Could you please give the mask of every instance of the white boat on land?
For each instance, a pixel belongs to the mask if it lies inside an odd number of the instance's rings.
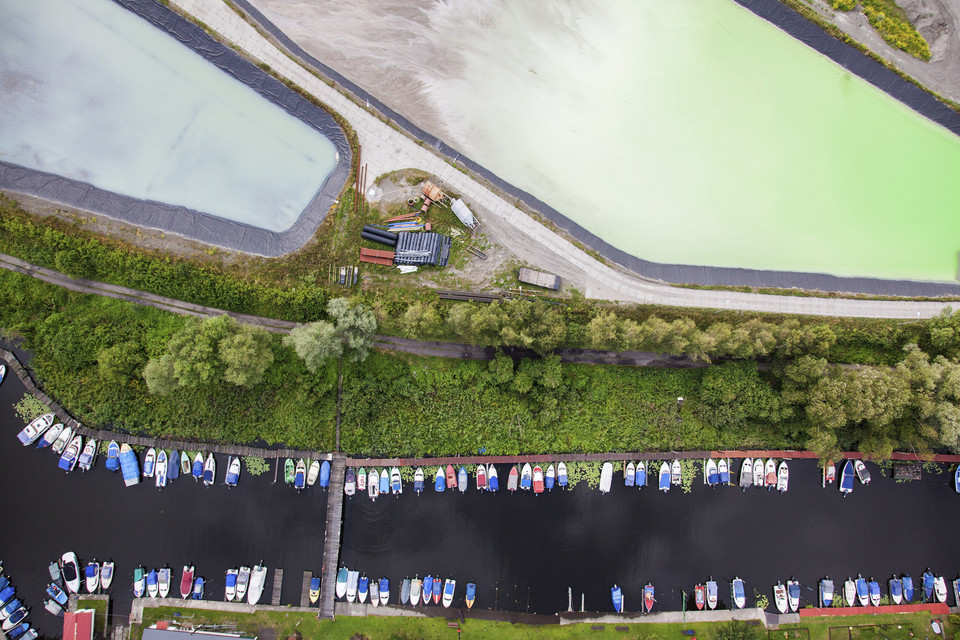
[[[19,432],[18,437],[23,446],[32,444],[53,424],[55,417],[53,413],[48,413],[40,416],[31,421],[24,429]]]
[[[82,451],[79,456],[77,466],[83,471],[89,470],[93,465],[97,452],[98,440],[91,438],[85,444]]]
[[[160,449],[157,455],[156,461],[155,478],[155,485],[159,488],[164,488],[167,483],[167,476],[168,462],[166,450]]]
[[[312,460],[310,464],[309,469],[307,474],[306,483],[308,487],[313,486],[318,478],[320,470],[320,460]]]
[[[854,460],[854,468],[857,475],[862,485],[866,485],[870,483],[871,479],[870,474],[862,460]]]
[[[777,479],[777,490],[782,493],[788,491],[789,473],[787,462],[782,460],[779,465]]]
[[[752,458],[747,458],[743,461],[741,469],[739,484],[742,489],[752,486],[753,482],[753,463]]]
[[[674,485],[680,485],[682,480],[682,468],[680,463],[678,459],[674,459],[671,465],[671,483]]]
[[[113,580],[115,563],[112,561],[102,563],[100,570],[100,575],[101,589],[105,591],[109,590]]]
[[[776,606],[779,611],[782,614],[787,612],[788,606],[787,591],[785,586],[782,582],[778,582],[774,587],[774,597]]]
[[[360,467],[357,471],[357,484],[356,488],[358,492],[362,494],[366,489],[367,477],[366,471],[364,467]]]
[[[753,483],[756,488],[764,488],[764,472],[765,466],[762,458],[758,458],[754,461],[753,478]]]
[[[164,566],[158,571],[158,590],[160,598],[166,598],[169,594],[171,579],[171,568]]]
[[[241,566],[238,573],[236,600],[240,603],[245,598],[248,589],[251,573],[251,569],[246,566]]]
[[[67,425],[61,432],[52,445],[52,449],[54,453],[61,454],[67,445],[71,440],[73,436],[73,429]]]
[[[606,462],[602,465],[599,488],[601,493],[609,493],[611,489],[613,473],[613,467],[610,462]]]
[[[366,484],[369,497],[375,501],[379,494],[379,473],[375,468],[371,468],[367,474],[368,478]]]
[[[248,601],[250,605],[256,605],[262,596],[265,584],[267,571],[267,567],[261,564],[254,566],[251,572],[247,591]]]

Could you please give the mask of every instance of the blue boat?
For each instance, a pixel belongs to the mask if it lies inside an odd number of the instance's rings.
[[[379,480],[379,493],[384,494],[388,494],[390,491],[390,474],[385,467],[381,472]]]
[[[915,593],[914,588],[912,577],[909,575],[903,575],[901,580],[903,587],[903,595],[904,601],[908,603],[912,601],[914,597]]]
[[[532,486],[532,470],[529,463],[525,463],[522,469],[520,477],[520,488],[524,490],[529,490]]]
[[[476,584],[472,582],[467,584],[466,589],[465,602],[468,609],[472,608],[475,601],[476,593]]]
[[[487,472],[487,486],[489,491],[494,492],[498,491],[499,487],[498,473],[495,466],[491,463],[488,467]]]
[[[557,480],[559,487],[566,488],[568,484],[568,479],[567,468],[564,462],[559,462],[557,469]]]
[[[293,482],[294,488],[298,491],[302,490],[305,486],[306,478],[306,461],[302,458],[297,461],[295,469],[294,484]]]
[[[422,591],[423,593],[423,603],[428,604],[431,598],[432,594],[433,584],[434,581],[431,575],[427,575],[423,581]]]
[[[152,598],[156,598],[159,593],[159,587],[158,572],[154,569],[151,570],[146,577],[146,584],[147,594]]]
[[[445,489],[445,478],[443,469],[441,466],[438,470],[435,476],[435,482],[434,486],[436,492],[443,492]]]
[[[834,596],[834,585],[832,580],[828,578],[825,578],[820,581],[820,585],[819,589],[820,593],[820,601],[821,607],[832,607]]]
[[[140,482],[140,473],[138,460],[136,454],[128,444],[124,443],[120,448],[120,462],[121,470],[125,486],[132,486]]]
[[[9,585],[0,590],[0,609],[4,608],[8,603],[15,593],[15,587]]]
[[[105,462],[106,469],[113,472],[117,471],[120,467],[120,447],[116,441],[110,441],[107,452],[107,456]]]
[[[0,615],[4,618],[8,618],[12,613],[22,606],[22,602],[18,599],[14,598],[7,603],[0,611]]]
[[[55,583],[50,583],[46,589],[46,593],[58,604],[62,606],[66,606],[68,599],[67,594]]]
[[[840,490],[845,496],[851,492],[852,492],[854,485],[854,467],[852,461],[848,460],[844,466],[839,487]]]
[[[888,585],[891,599],[896,606],[902,603],[903,592],[901,580],[894,576],[888,581]]]
[[[743,609],[746,602],[744,584],[743,580],[737,577],[731,582],[731,593],[733,604],[736,609]]]
[[[622,593],[620,588],[615,584],[611,589],[611,595],[613,603],[614,611],[618,613],[623,613],[623,606]]]
[[[423,491],[424,479],[422,468],[418,467],[415,472],[414,477],[414,489],[415,493],[419,494]]]
[[[171,481],[176,480],[179,476],[181,459],[178,450],[174,449],[168,459],[167,479]]]
[[[873,606],[879,606],[881,596],[880,587],[876,580],[871,579],[868,584],[868,590],[870,601]]]
[[[721,459],[720,463],[718,463],[718,468],[720,483],[725,485],[729,484],[730,480],[729,465],[725,459]]]
[[[203,468],[202,479],[205,486],[212,486],[215,480],[216,470],[215,458],[212,453],[208,453]]]
[[[192,475],[196,482],[201,479],[203,475],[204,460],[202,452],[199,452],[195,455],[192,467]]]
[[[24,622],[12,630],[7,632],[7,638],[10,640],[15,640],[19,637],[30,628],[30,623]]]
[[[389,578],[384,577],[379,580],[379,588],[380,604],[386,606],[389,602]]]
[[[17,626],[23,621],[28,614],[28,609],[22,605],[17,609],[15,609],[3,623],[3,630],[8,631]]]
[[[457,482],[458,488],[461,492],[465,492],[467,490],[468,482],[468,475],[465,467],[461,466],[457,474]]]
[[[399,471],[398,467],[393,467],[390,473],[390,477],[391,489],[393,494],[398,494],[402,493],[402,478]]]
[[[923,574],[922,579],[924,598],[928,602],[931,598],[933,593],[935,577],[928,568]]]
[[[857,579],[855,582],[857,597],[861,606],[866,606],[869,601],[869,594],[866,580],[859,574]]]
[[[204,581],[202,577],[197,577],[195,581],[191,596],[195,600],[202,600],[204,592]]]
[[[58,467],[63,470],[70,472],[75,468],[82,446],[82,436],[77,435],[65,449],[58,462]]]
[[[635,486],[635,464],[631,461],[626,465],[624,473],[624,486],[630,487]]]
[[[716,463],[711,457],[707,462],[705,468],[707,485],[714,486],[719,483],[719,476]]]
[[[146,453],[143,466],[143,477],[153,477],[155,472],[156,462],[156,453],[155,448],[151,447]]]
[[[554,465],[550,464],[546,472],[545,479],[545,486],[548,491],[554,489],[556,479]]]
[[[319,476],[319,483],[322,488],[328,488],[330,481],[330,464],[328,460],[324,460],[321,465]]]
[[[0,592],[4,589],[10,584],[9,579],[5,576],[0,576]]]
[[[439,604],[442,595],[443,583],[441,579],[437,578],[433,582],[432,592],[433,598],[435,604]]]
[[[643,488],[647,483],[647,470],[646,465],[644,461],[640,461],[637,465],[636,472],[636,477],[635,482],[638,487]]]
[[[365,575],[359,578],[358,589],[357,598],[358,596],[358,602],[363,603],[366,601],[367,596],[369,589],[369,578]]]
[[[671,481],[671,474],[670,467],[667,462],[662,462],[659,474],[659,490],[666,492],[669,490]]]

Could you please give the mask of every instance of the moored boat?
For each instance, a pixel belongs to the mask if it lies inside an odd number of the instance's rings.
[[[447,579],[444,584],[443,588],[442,603],[445,608],[449,608],[453,601],[456,585],[456,581],[453,579]]]
[[[145,592],[145,569],[141,566],[135,569],[133,579],[133,589],[135,597],[139,598],[144,596]]]
[[[309,591],[309,600],[311,604],[315,604],[318,601],[320,593],[320,577],[311,577]]]
[[[510,470],[508,475],[508,479],[507,490],[513,492],[517,491],[519,478],[519,473],[516,465],[513,465]]]
[[[385,468],[383,468],[380,473],[379,484],[379,492],[382,494],[386,494],[390,493],[390,475],[389,471]]]
[[[744,581],[738,577],[735,577],[731,584],[731,596],[733,604],[736,609],[743,609],[746,603],[745,596]]]
[[[470,581],[466,586],[465,603],[468,609],[471,609],[475,601],[476,593],[476,584]]]
[[[84,569],[85,586],[88,593],[96,593],[100,585],[100,567],[98,563],[93,561],[87,563]]]
[[[183,565],[180,589],[180,594],[183,599],[187,599],[191,595],[193,583],[195,568],[193,565]]]
[[[365,491],[367,487],[367,483],[368,475],[364,467],[360,467],[357,471],[357,492],[361,494]]]
[[[705,588],[703,584],[697,584],[694,589],[695,599],[695,605],[698,610],[702,610],[704,607],[706,601],[705,596]]]
[[[827,608],[833,606],[834,592],[834,581],[828,578],[823,578],[819,584],[819,590],[820,606]]]
[[[254,566],[251,572],[247,596],[249,605],[256,605],[262,596],[266,580],[267,571],[267,567],[261,563]]]
[[[354,570],[348,571],[348,576],[346,594],[347,601],[352,603],[352,602],[356,601],[359,581],[359,572]]]
[[[777,482],[777,466],[774,458],[770,458],[765,462],[764,480],[764,484],[768,489],[768,490],[776,486]]]
[[[836,468],[835,464],[833,460],[828,460],[825,465],[823,470],[824,476],[824,487],[827,484],[831,484],[835,481],[836,477]]]
[[[787,612],[788,606],[787,590],[785,586],[782,582],[778,582],[774,587],[774,598],[775,604],[779,612],[783,614]]]
[[[20,625],[28,614],[28,610],[25,606],[21,605],[10,613],[3,622],[2,627],[2,631],[9,632]]]
[[[901,604],[902,600],[902,582],[897,576],[893,576],[888,582],[888,587],[891,599],[894,604],[897,605]]]
[[[369,583],[368,587],[371,604],[375,607],[379,607],[379,584],[376,578],[369,580]]]
[[[143,466],[143,477],[148,478],[152,478],[154,475],[156,463],[156,449],[150,446],[145,456]]]
[[[446,486],[445,479],[444,469],[442,467],[438,467],[435,477],[434,487],[436,492],[443,492]]]
[[[397,495],[402,493],[402,477],[400,472],[397,467],[392,467],[390,475],[391,490],[393,494]]]
[[[881,595],[879,583],[875,580],[871,579],[868,583],[868,590],[869,598],[871,605],[876,606],[880,606]]]
[[[541,494],[544,490],[544,477],[542,469],[538,464],[533,470],[533,487],[534,494]]]
[[[346,567],[342,567],[338,570],[335,591],[336,598],[342,599],[346,595],[348,575],[349,571]]]
[[[638,461],[636,469],[636,486],[641,489],[647,484],[647,469],[646,465],[644,461]]]
[[[870,483],[871,479],[870,474],[862,460],[854,460],[854,468],[859,480],[860,480],[861,484],[866,485]]]
[[[652,610],[655,602],[655,591],[654,586],[650,583],[644,586],[643,595],[643,601],[645,612],[648,613]]]
[[[162,448],[157,454],[155,473],[155,485],[159,488],[165,488],[167,481],[167,469],[168,467],[167,454]]]
[[[704,469],[705,483],[709,486],[716,486],[719,482],[719,475],[716,462],[711,458],[709,458],[706,463]]]
[[[602,494],[609,493],[611,489],[613,472],[613,468],[611,462],[606,462],[602,465],[600,478],[599,489]]]
[[[80,584],[81,580],[80,571],[76,554],[72,551],[68,551],[61,556],[60,563],[60,568],[64,583],[69,593],[79,594],[80,589]]]
[[[707,606],[712,610],[715,609],[718,603],[718,586],[716,581],[711,578],[705,585],[706,597]]]
[[[753,478],[753,485],[758,488],[762,488],[765,486],[764,477],[765,464],[762,458],[758,458],[754,461]]]
[[[455,488],[457,485],[457,478],[456,473],[452,464],[448,464],[445,470],[446,484],[446,488],[451,489]]]
[[[83,437],[77,434],[65,449],[58,462],[58,467],[70,473],[76,466],[82,445]]]
[[[960,578],[952,580],[953,585],[955,600],[955,606],[960,606]]]
[[[330,465],[329,461],[325,460],[321,463],[319,482],[321,488],[326,488],[329,486],[330,478]]]
[[[742,463],[740,475],[739,486],[743,489],[750,487],[753,483],[753,463],[752,458],[746,458]]]
[[[54,453],[61,454],[67,445],[71,440],[73,436],[73,429],[67,425],[61,432],[51,446]]]
[[[185,478],[191,475],[192,464],[192,460],[190,456],[188,451],[184,450],[185,451],[180,452],[180,472]]]
[[[433,588],[432,598],[435,605],[440,604],[442,595],[443,583],[441,579],[438,577],[434,579]]]
[[[789,470],[786,461],[781,461],[779,465],[777,477],[777,490],[782,493],[788,491],[789,475]]]
[[[854,470],[852,461],[847,460],[843,469],[839,485],[839,490],[845,495],[846,495],[852,492],[854,485]]]
[[[937,601],[941,603],[945,603],[947,598],[947,590],[945,578],[942,576],[936,576],[934,582],[934,594]]]
[[[960,493],[960,466],[959,464],[955,471],[954,476],[954,488],[957,493]]]
[[[58,439],[64,428],[63,423],[57,423],[47,429],[37,441],[37,448],[45,448],[51,446]]]
[[[25,426],[18,434],[18,438],[23,446],[32,444],[53,424],[55,417],[53,413],[48,413],[37,417]]]
[[[414,490],[417,495],[423,492],[424,486],[424,473],[422,468],[418,467],[414,473]]]
[[[230,602],[234,600],[237,592],[237,582],[239,571],[237,568],[232,568],[227,570],[225,580],[225,601]]]
[[[499,487],[498,473],[495,465],[491,463],[487,468],[487,480],[488,490],[492,492],[498,491]]]
[[[321,465],[319,460],[311,460],[307,473],[306,484],[309,487],[313,487],[319,477],[320,469]]]
[[[239,456],[228,458],[228,466],[225,478],[225,484],[230,487],[234,487],[237,486],[241,470],[241,460]]]
[[[790,579],[787,583],[787,593],[790,610],[795,613],[798,611],[799,607],[801,593],[800,584],[796,579]]]
[[[205,583],[203,578],[198,576],[194,582],[194,586],[192,594],[192,599],[197,600],[202,600],[204,593],[204,585]]]
[[[457,472],[457,489],[462,493],[466,492],[468,485],[468,475],[465,467],[461,466]]]
[[[383,576],[379,581],[378,585],[379,589],[379,601],[380,605],[385,606],[389,603],[389,579]]]
[[[295,468],[295,472],[293,486],[299,493],[306,485],[306,461],[301,457],[297,462]]]
[[[352,467],[348,467],[345,476],[344,493],[348,496],[354,496],[356,489],[356,472]]]
[[[203,474],[203,482],[205,486],[211,486],[214,484],[216,475],[216,462],[213,453],[208,453],[204,463]]]
[[[859,574],[855,584],[858,602],[862,606],[867,606],[869,599],[869,593],[867,583],[867,581]]]
[[[660,467],[658,489],[667,493],[670,487],[670,480],[671,476],[669,463],[663,462]]]
[[[635,464],[632,460],[626,464],[624,475],[624,485],[628,487],[635,486]]]
[[[68,599],[68,595],[55,583],[50,583],[46,588],[46,593],[58,604],[62,607],[67,605]]]
[[[158,573],[155,569],[151,569],[146,576],[146,585],[147,593],[150,598],[157,598],[159,594],[159,577]]]
[[[476,487],[478,491],[483,491],[487,490],[487,483],[486,466],[483,464],[478,464],[476,471]]]
[[[411,586],[412,582],[409,578],[405,578],[401,583],[400,602],[401,604],[405,605],[409,604],[410,598]]]
[[[128,444],[125,443],[120,446],[120,461],[121,471],[124,482],[127,487],[135,485],[140,482],[140,473],[138,460],[136,454]]]
[[[83,471],[88,471],[92,466],[97,452],[98,440],[91,438],[87,440],[87,441],[78,457],[77,466]]]
[[[848,607],[853,607],[856,602],[857,593],[856,584],[853,580],[848,577],[844,584],[844,598]]]
[[[203,452],[199,451],[194,456],[191,473],[196,482],[197,481],[201,480],[203,476],[204,462]]]
[[[290,458],[287,458],[284,463],[284,483],[289,485],[293,484],[295,472],[295,468],[296,464],[294,460]],[[354,477],[356,478],[356,474]]]
[[[410,593],[410,604],[415,606],[421,604],[422,592],[422,582],[418,576],[411,580]]]
[[[680,485],[682,481],[682,468],[679,459],[674,459],[671,464],[671,483],[674,485]]]
[[[611,595],[614,611],[618,613],[623,613],[623,606],[622,591],[620,587],[615,584],[611,589]]]
[[[63,609],[61,605],[54,601],[49,599],[44,599],[44,606],[45,610],[53,615],[58,616],[63,613]],[[10,634],[7,635],[10,637]]]
[[[357,601],[362,604],[366,602],[367,597],[369,593],[369,579],[366,575],[362,575],[358,581],[357,597]]]
[[[428,605],[432,597],[433,587],[433,580],[432,576],[428,575],[423,579],[422,594],[422,600],[424,605]]]
[[[180,467],[180,454],[175,448],[168,457],[167,476],[168,481],[174,481],[179,477]]]
[[[241,566],[238,571],[236,599],[238,602],[242,602],[246,595],[249,584],[251,569],[247,566]]]
[[[169,594],[172,573],[170,568],[164,565],[158,572],[158,594],[160,598],[166,598]]]
[[[22,601],[16,598],[9,599],[0,606],[0,621],[5,621],[22,606]],[[12,587],[8,587],[8,589],[12,589]]]
[[[529,463],[525,463],[521,469],[520,478],[520,488],[526,491],[532,489],[532,469]],[[602,486],[602,479],[601,484]]]
[[[567,467],[564,462],[560,462],[557,466],[557,479],[558,483],[561,488],[566,488],[568,484],[568,478]]]
[[[105,467],[110,471],[117,471],[120,467],[120,445],[115,441],[111,441],[108,446],[107,455],[105,462]]]
[[[550,464],[547,468],[545,472],[545,489],[551,492],[556,483],[556,473],[554,465]]]
[[[928,568],[922,575],[922,585],[924,600],[930,602],[933,594],[935,579],[931,571]]]
[[[717,463],[718,472],[719,478],[719,483],[722,485],[728,485],[730,481],[729,465],[727,459],[721,458]]]
[[[367,473],[367,483],[366,483],[368,495],[374,502],[379,495],[379,473],[375,468],[371,468]]]

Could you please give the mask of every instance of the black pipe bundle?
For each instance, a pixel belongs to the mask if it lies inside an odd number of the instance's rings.
[[[365,232],[383,237],[395,244],[398,238],[398,234],[387,231],[371,225],[364,225],[363,230]]]
[[[361,232],[361,238],[375,242],[377,242],[393,247],[396,245],[396,240],[392,240],[382,236],[376,235],[365,230]]]

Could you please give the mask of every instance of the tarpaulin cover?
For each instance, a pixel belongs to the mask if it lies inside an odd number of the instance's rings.
[[[159,229],[215,245],[266,256],[277,256],[296,250],[312,237],[347,181],[352,163],[352,151],[343,131],[332,116],[208,35],[199,27],[154,0],[114,0],[119,4],[140,16],[262,96],[323,134],[333,143],[338,154],[338,164],[291,228],[282,232],[273,232],[243,223],[228,220],[184,207],[138,199],[103,190],[83,182],[7,163],[0,162],[0,188],[31,195],[101,214],[135,225]]]
[[[613,246],[563,215],[534,196],[512,185],[403,117],[363,89],[306,52],[246,0],[233,0],[237,5],[290,52],[360,98],[413,136],[451,159],[456,158],[472,172],[491,182],[500,191],[524,203],[542,214],[582,243],[609,259],[644,277],[665,282],[708,285],[790,288],[900,296],[960,295],[960,284],[953,283],[837,276],[826,274],[656,263],[629,254]],[[827,34],[818,26],[776,0],[734,0],[743,6],[935,122],[960,136],[960,115],[934,97],[852,47]]]

